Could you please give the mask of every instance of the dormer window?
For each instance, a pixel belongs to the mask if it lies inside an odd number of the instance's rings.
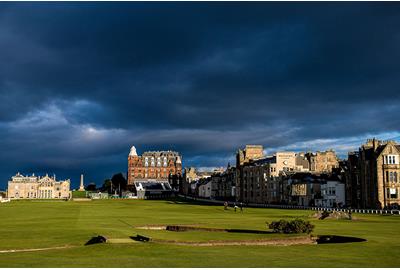
[[[384,164],[399,164],[399,160],[398,155],[388,155],[384,156]]]

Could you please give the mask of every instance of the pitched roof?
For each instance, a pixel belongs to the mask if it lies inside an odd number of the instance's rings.
[[[376,150],[377,151],[375,151],[377,156],[379,156],[386,147],[388,145],[386,144],[382,145],[379,145]]]
[[[400,152],[400,145],[395,145],[396,149]]]

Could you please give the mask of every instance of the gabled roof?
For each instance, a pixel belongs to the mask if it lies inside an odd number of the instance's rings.
[[[395,145],[395,146],[400,153],[400,145]]]
[[[391,142],[389,142],[383,145],[378,146],[377,150],[376,151],[377,157],[379,157],[387,146],[391,145],[395,147],[394,148],[400,153],[400,145],[398,145],[394,144],[391,140]]]
[[[385,145],[379,145],[376,150],[377,151],[375,151],[377,156],[379,156],[381,154],[388,144],[383,144]]]

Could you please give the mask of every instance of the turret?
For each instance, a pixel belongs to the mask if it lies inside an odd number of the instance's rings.
[[[130,151],[129,156],[137,156],[137,152],[135,146],[132,146]]]

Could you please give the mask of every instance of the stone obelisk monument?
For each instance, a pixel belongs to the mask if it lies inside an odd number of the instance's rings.
[[[83,178],[83,174],[81,174],[80,184],[79,191],[85,191],[83,180],[84,176]]]

